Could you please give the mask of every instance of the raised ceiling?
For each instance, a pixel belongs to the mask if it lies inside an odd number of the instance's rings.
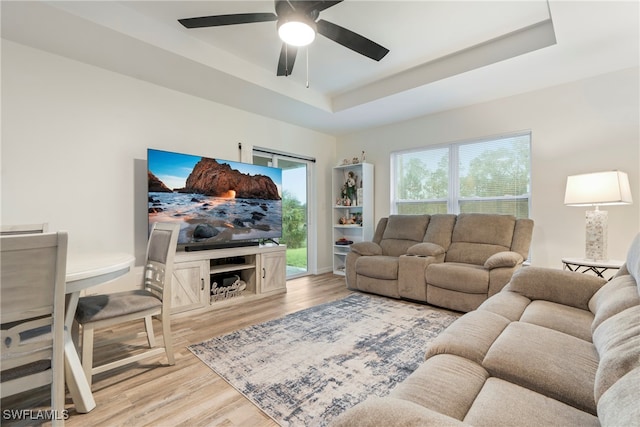
[[[50,2],[2,1],[2,37],[183,92],[330,134],[340,134],[539,89],[639,65],[639,3],[635,1],[371,1],[347,0],[321,12],[320,17],[361,34],[391,50],[380,62],[372,61],[319,35],[307,51],[300,49],[292,76],[276,77],[276,67],[280,48],[275,21],[213,28],[185,29],[176,19],[209,15],[274,11],[273,0],[256,1],[54,1]]]

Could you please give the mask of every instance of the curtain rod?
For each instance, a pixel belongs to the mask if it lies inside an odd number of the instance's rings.
[[[276,155],[280,156],[294,159],[299,160],[309,161],[315,163],[317,159],[310,157],[299,155],[287,153],[275,150],[268,149],[256,147],[253,147],[253,151],[255,152],[272,155]]]

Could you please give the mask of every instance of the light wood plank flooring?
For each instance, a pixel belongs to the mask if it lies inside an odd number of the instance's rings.
[[[65,424],[73,426],[277,426],[274,422],[191,353],[186,347],[225,333],[280,317],[322,303],[339,299],[351,293],[346,288],[343,277],[328,273],[322,275],[305,277],[288,281],[286,293],[198,314],[184,314],[173,316],[172,325],[176,362],[175,366],[167,366],[165,357],[152,358],[129,366],[94,376],[92,388],[97,407],[88,414],[77,414],[68,394],[66,404],[70,417]],[[49,396],[48,387],[2,399],[2,410],[21,409],[37,410],[48,409]],[[96,362],[101,363],[108,360],[119,351],[135,351],[134,346],[111,345],[94,349]],[[112,335],[134,329],[130,325],[115,329],[96,332],[96,344]],[[34,425],[33,421],[26,423],[11,423],[4,419],[0,423],[4,425]],[[155,323],[157,339],[161,339],[160,323]],[[147,340],[141,339],[132,343],[144,344]]]

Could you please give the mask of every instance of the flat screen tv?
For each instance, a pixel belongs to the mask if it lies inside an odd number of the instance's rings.
[[[176,222],[180,224],[178,245],[186,250],[193,250],[251,245],[256,245],[266,240],[273,240],[282,236],[282,169],[154,149],[148,149],[147,155],[148,177],[148,215],[149,227],[156,222]]]

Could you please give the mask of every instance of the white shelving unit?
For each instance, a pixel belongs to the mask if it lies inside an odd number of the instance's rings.
[[[332,212],[333,236],[333,274],[344,275],[346,257],[350,250],[348,245],[342,245],[335,243],[342,239],[353,242],[372,240],[375,226],[373,213],[374,207],[374,166],[369,163],[357,163],[359,164],[342,165],[333,168],[332,185],[332,201],[333,205]],[[356,189],[355,196],[351,204],[344,201],[343,187],[347,181],[350,171],[355,178],[355,185]],[[348,223],[341,223],[342,217]],[[350,223],[354,220],[358,223]]]

